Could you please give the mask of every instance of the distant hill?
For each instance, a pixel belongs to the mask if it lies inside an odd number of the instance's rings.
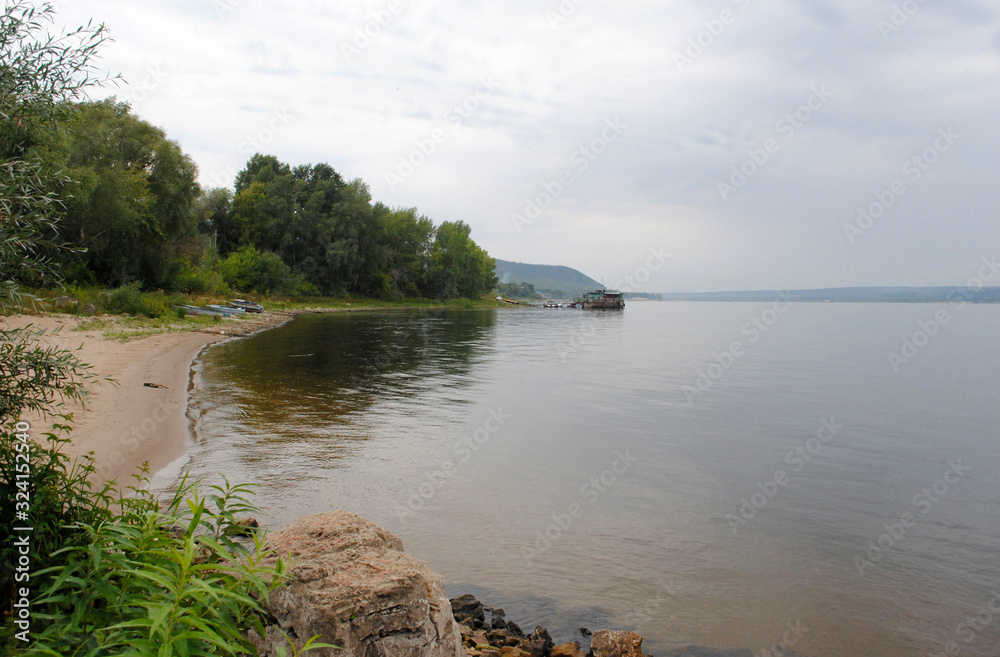
[[[864,302],[924,302],[967,301],[979,303],[1000,303],[1000,287],[986,287],[976,290],[960,286],[958,287],[858,287],[794,290],[783,292],[790,300],[806,302],[811,301]],[[756,291],[736,291],[693,293],[678,293],[664,292],[660,294],[664,301],[772,301],[779,298],[779,292],[772,290],[758,290]]]
[[[496,274],[500,283],[530,283],[538,292],[547,297],[568,298],[580,296],[585,290],[600,288],[600,283],[578,271],[570,267],[550,265],[538,265],[513,262],[496,259]]]

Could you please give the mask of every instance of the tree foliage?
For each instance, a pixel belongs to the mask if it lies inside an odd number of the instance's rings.
[[[65,121],[50,147],[50,160],[64,170],[68,178],[64,194],[67,211],[60,227],[61,238],[87,251],[81,258],[98,280],[111,286],[139,280],[151,287],[163,287],[170,275],[179,243],[197,233],[199,220],[197,202],[200,195],[194,162],[158,128],[134,116],[127,104],[107,100],[80,104],[72,117]]]
[[[51,17],[51,8],[34,9],[19,3],[8,7],[0,32],[4,51],[0,69],[0,181],[0,279],[9,302],[18,282],[50,288],[62,274],[72,281],[117,287],[138,281],[146,289],[183,290],[219,290],[221,280],[240,291],[381,297],[477,297],[493,289],[493,261],[472,239],[466,222],[446,222],[439,227],[412,208],[391,209],[373,200],[369,186],[361,179],[347,180],[327,163],[292,166],[272,155],[254,154],[237,176],[233,190],[199,188],[195,163],[162,130],[134,115],[128,104],[114,100],[82,101],[83,90],[98,83],[90,58],[107,37],[102,27],[85,27],[63,38],[40,37],[38,32]],[[73,246],[72,251],[58,248],[59,243]]]
[[[105,78],[95,77],[94,55],[108,37],[104,27],[89,24],[63,36],[52,36],[46,26],[53,21],[54,9],[48,4],[37,7],[25,1],[7,4],[0,18],[0,305],[0,309],[18,304],[22,297],[20,284],[50,285],[57,282],[58,274],[49,255],[55,244],[55,227],[62,209],[58,190],[67,179],[52,170],[33,150],[88,89],[106,82]]]
[[[412,208],[394,210],[372,200],[369,186],[360,179],[345,181],[329,164],[303,165],[294,168],[273,156],[256,154],[238,175],[230,214],[219,213],[222,222],[212,226],[219,236],[220,250],[234,251],[249,245],[261,252],[277,253],[293,272],[326,295],[351,294],[385,298],[404,296],[477,297],[492,290],[494,260],[471,240],[469,226],[463,222],[445,223],[436,229],[431,221]]]

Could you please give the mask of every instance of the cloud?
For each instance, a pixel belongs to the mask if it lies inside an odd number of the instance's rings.
[[[432,6],[401,0],[349,2],[226,0],[139,5],[122,0],[64,0],[60,16],[70,26],[92,18],[110,23],[117,41],[105,50],[105,65],[125,74],[138,113],[168,131],[200,164],[203,184],[226,184],[252,153],[252,141],[291,163],[327,161],[349,178],[363,177],[382,202],[416,207],[437,221],[464,219],[487,250],[504,259],[567,264],[612,280],[635,269],[634,255],[664,244],[676,257],[648,285],[667,290],[961,282],[988,244],[1000,243],[994,208],[998,206],[995,109],[1000,103],[1000,19],[990,6],[973,2],[789,2],[785,0],[734,0],[613,3],[598,0],[480,3],[445,0]],[[865,236],[864,245],[851,245],[843,236],[843,224],[944,126],[966,135]],[[574,152],[599,136],[605,120],[625,117],[630,127],[588,166],[529,231],[516,232],[510,218],[567,166]],[[771,138],[780,146],[727,201],[717,187]],[[393,185],[389,175],[437,130],[446,136],[404,182]],[[834,94],[787,138],[780,122],[804,106],[819,84]],[[474,96],[485,75],[495,88],[455,121],[455,109]],[[136,100],[134,93],[157,65],[167,73]],[[292,117],[280,131],[268,130],[276,111]],[[892,12],[905,4],[915,10],[901,17]],[[679,67],[678,53],[692,61]]]

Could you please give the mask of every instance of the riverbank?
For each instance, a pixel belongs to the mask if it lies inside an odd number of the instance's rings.
[[[189,446],[189,427],[186,413],[192,362],[206,346],[229,338],[243,336],[280,325],[299,312],[272,312],[258,317],[176,327],[162,327],[158,333],[144,333],[147,329],[130,329],[127,318],[113,317],[88,318],[65,314],[16,315],[0,319],[0,324],[13,328],[34,327],[45,331],[41,343],[73,351],[77,358],[91,366],[95,380],[89,385],[84,402],[68,404],[63,411],[73,415],[71,440],[65,452],[73,459],[93,451],[97,471],[96,484],[115,479],[121,483],[129,483],[129,478],[145,461],[153,474],[185,454]],[[54,422],[53,418],[30,417],[35,440],[40,440]]]
[[[0,326],[15,328],[30,326],[46,331],[42,343],[70,350],[83,362],[91,365],[95,381],[89,383],[84,404],[68,403],[63,412],[73,414],[71,441],[65,451],[72,459],[93,451],[97,474],[95,486],[111,480],[126,484],[143,463],[148,463],[151,476],[173,463],[188,451],[190,431],[187,409],[192,363],[206,346],[228,339],[246,336],[284,324],[298,314],[313,313],[364,312],[407,309],[505,307],[494,302],[392,303],[362,300],[332,304],[292,304],[258,315],[220,319],[200,317],[154,319],[106,315],[94,317],[57,313],[0,317]],[[53,418],[29,417],[36,440],[52,429]]]

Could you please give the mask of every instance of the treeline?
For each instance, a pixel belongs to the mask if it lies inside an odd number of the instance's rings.
[[[329,164],[291,166],[270,155],[254,154],[235,180],[235,190],[199,187],[195,163],[163,131],[134,115],[127,103],[107,100],[67,106],[55,126],[25,137],[36,157],[63,176],[58,195],[64,207],[53,242],[72,246],[74,251],[52,250],[61,274],[69,283],[115,287],[138,281],[144,288],[214,295],[234,291],[313,296],[476,298],[495,289],[494,260],[470,238],[470,227],[460,220],[437,225],[413,208],[390,208],[373,200],[368,187],[361,179],[347,181]]]
[[[529,283],[514,283],[501,283],[497,284],[496,289],[498,293],[504,296],[509,297],[527,299],[537,299],[543,297],[535,288],[533,284]]]

